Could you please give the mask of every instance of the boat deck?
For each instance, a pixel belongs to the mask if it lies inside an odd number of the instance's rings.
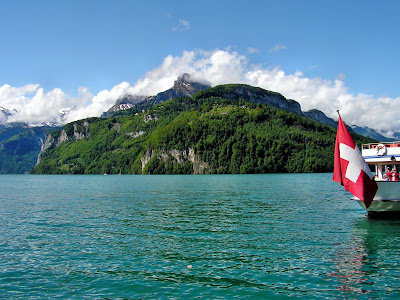
[[[394,142],[375,143],[365,144],[362,145],[362,155],[366,162],[370,164],[373,163],[378,163],[389,162],[396,165],[397,160],[400,165],[400,141],[396,141]]]

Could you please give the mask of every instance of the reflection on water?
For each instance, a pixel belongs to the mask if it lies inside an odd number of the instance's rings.
[[[353,225],[352,238],[337,251],[334,259],[336,270],[331,276],[337,277],[339,283],[338,290],[354,296],[359,296],[363,294],[368,294],[368,297],[379,297],[392,295],[394,298],[393,292],[399,292],[399,287],[397,284],[400,274],[399,268],[400,264],[399,254],[400,244],[400,220],[382,220],[369,218],[365,216],[356,220]]]

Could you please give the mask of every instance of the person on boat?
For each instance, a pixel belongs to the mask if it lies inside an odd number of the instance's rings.
[[[391,171],[391,172],[388,173],[388,177],[392,180],[390,181],[398,181],[399,177],[399,173],[397,171],[395,167],[393,167]]]
[[[385,181],[389,181],[388,175],[386,173],[384,174],[383,175],[383,179],[381,180]]]

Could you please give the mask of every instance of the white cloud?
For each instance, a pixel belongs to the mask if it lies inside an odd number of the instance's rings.
[[[248,47],[247,52],[250,54],[259,52],[260,51],[256,48],[250,47]]]
[[[66,121],[69,122],[89,117],[97,117],[107,110],[115,104],[116,100],[122,97],[127,94],[134,94],[132,88],[128,82],[123,82],[113,87],[111,90],[105,90],[101,91],[95,96],[90,93],[88,89],[82,87],[79,91],[78,97],[73,98],[73,106],[70,112],[67,117]]]
[[[40,124],[51,120],[58,123],[60,121],[54,112],[54,110],[58,110],[59,105],[67,100],[67,99],[63,92],[59,89],[55,89],[45,94],[43,90],[38,84],[29,84],[22,87],[12,87],[6,84],[0,87],[0,105],[6,108],[14,114],[8,118],[8,122],[28,122],[32,124]]]
[[[172,28],[172,31],[176,32],[178,31],[182,31],[189,30],[190,28],[190,23],[188,21],[181,19],[180,19],[178,23],[175,27]]]
[[[288,49],[288,46],[287,46],[283,44],[276,44],[271,50],[270,48],[270,52],[277,52]]]
[[[75,96],[68,95],[59,89],[46,92],[37,84],[31,84],[21,87],[13,87],[6,85],[0,86],[0,106],[12,110],[18,111],[7,122],[27,122],[34,124],[50,122],[57,123],[66,122],[60,119],[59,111],[63,108],[69,108],[70,112],[66,121],[70,122],[79,119],[90,117],[99,116],[113,105],[117,99],[128,93],[136,95],[154,95],[171,87],[178,76],[186,72],[199,79],[210,82],[212,86],[229,83],[244,83],[281,93],[287,98],[297,100],[301,105],[303,111],[318,109],[322,111],[328,116],[337,120],[336,110],[340,110],[343,120],[349,125],[353,124],[370,127],[385,133],[392,131],[400,131],[400,98],[377,97],[362,93],[356,94],[350,93],[344,81],[345,76],[339,75],[337,80],[329,80],[316,77],[312,78],[307,77],[299,70],[290,75],[279,67],[263,67],[250,65],[246,57],[234,51],[217,49],[212,51],[198,50],[184,51],[181,56],[167,56],[158,67],[148,72],[133,85],[123,82],[108,90],[104,90],[95,95],[85,88],[81,88]]]
[[[113,105],[117,99],[131,92],[132,87],[126,81],[113,87],[110,91],[104,90],[95,95],[91,94],[87,88],[79,88],[77,96],[71,96],[66,94],[60,89],[54,89],[46,93],[38,84],[34,85],[30,84],[22,87],[12,87],[8,85],[4,85],[0,87],[0,105],[13,112],[12,116],[8,117],[7,122],[25,122],[33,125],[37,125],[49,123],[61,124],[89,117],[97,117]],[[66,109],[70,111],[66,120],[63,120],[60,111]],[[4,117],[1,121],[4,121]]]
[[[340,73],[337,75],[337,79],[340,80],[344,81],[346,79],[346,75],[344,73]]]

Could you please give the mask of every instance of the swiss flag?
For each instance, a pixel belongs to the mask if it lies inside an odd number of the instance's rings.
[[[337,132],[335,148],[334,163],[333,180],[342,184],[345,189],[364,202],[367,209],[369,207],[377,191],[378,187],[368,166],[364,160],[359,150],[348,131],[339,114],[339,118]]]

